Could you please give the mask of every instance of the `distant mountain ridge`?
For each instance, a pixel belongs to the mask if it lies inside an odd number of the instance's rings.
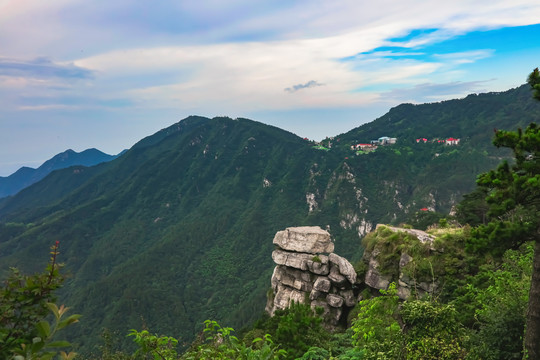
[[[61,257],[71,275],[62,291],[61,301],[85,317],[70,334],[82,353],[96,347],[104,327],[124,335],[130,328],[147,328],[155,333],[173,334],[189,344],[205,319],[214,319],[225,325],[240,328],[256,319],[264,307],[272,270],[272,238],[277,231],[293,226],[316,225],[329,228],[335,240],[335,252],[353,261],[362,255],[360,239],[380,223],[399,224],[425,208],[446,213],[474,188],[477,174],[492,168],[509,154],[491,145],[493,128],[515,129],[540,120],[540,103],[535,102],[524,86],[501,93],[472,95],[464,99],[423,105],[402,104],[372,122],[323,142],[329,151],[317,150],[313,143],[281,129],[246,119],[190,117],[141,140],[121,156],[109,162],[88,168],[76,167],[55,171],[39,182],[0,202],[0,274],[10,266],[19,266],[23,272],[41,270],[48,258],[48,248],[56,241],[60,241]],[[397,137],[397,142],[365,154],[358,154],[350,147],[382,136]],[[462,139],[458,146],[415,142],[419,138],[451,137]]]
[[[70,149],[58,154],[46,161],[36,169],[28,167],[22,167],[14,173],[6,177],[0,177],[0,198],[16,194],[21,190],[43,179],[53,171],[77,165],[86,166],[92,166],[115,159],[119,155],[110,155],[93,148],[80,152],[76,152]]]

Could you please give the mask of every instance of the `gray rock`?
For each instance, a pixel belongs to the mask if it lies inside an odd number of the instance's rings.
[[[339,272],[347,278],[351,284],[355,284],[357,275],[352,265],[348,260],[334,253],[331,253],[328,258],[330,262],[337,265],[339,269]]]
[[[435,250],[433,243],[434,243],[435,237],[423,231],[416,229],[409,229],[394,227],[380,224],[376,227],[383,226],[395,232],[405,232],[410,234],[414,236],[423,244],[428,244],[428,245],[431,250]]]
[[[428,293],[433,294],[437,289],[438,288],[437,283],[431,282],[432,283],[424,282],[420,282],[418,285],[418,287]]]
[[[302,270],[308,270],[307,263],[308,260],[312,260],[313,256],[314,255],[302,253],[296,253],[277,249],[272,252],[272,258],[277,265],[283,265],[295,268]]]
[[[331,325],[336,326],[338,324],[343,312],[342,308],[336,308],[332,307],[325,301],[319,299],[311,302],[311,307],[315,312],[317,308],[322,308],[323,310],[322,314],[319,315],[323,318],[326,326]]]
[[[279,246],[281,249],[298,252],[315,254],[322,253],[331,253],[334,249],[334,245],[328,232],[316,226],[307,226],[303,227],[292,227],[282,231],[278,231],[273,239],[273,243]]]
[[[344,299],[340,296],[335,294],[328,294],[326,298],[327,303],[332,307],[336,308],[340,308],[344,303]]]
[[[339,271],[339,268],[335,265],[330,267],[330,272],[328,276],[328,277],[331,281],[334,284],[338,287],[344,287],[347,283],[348,281],[346,277],[342,275]]]
[[[277,287],[279,282],[277,278],[276,272],[278,272],[278,267],[277,265],[274,269],[273,274],[271,278],[271,286],[274,293],[278,292],[277,291]]]
[[[334,308],[330,307],[330,309],[329,313],[327,317],[329,320],[330,324],[335,326],[339,324],[339,321],[342,315],[343,311],[344,310],[340,307],[341,308]]]
[[[348,307],[354,307],[357,303],[357,299],[355,298],[353,290],[349,289],[350,290],[345,290],[339,291],[339,295],[342,297],[343,297],[345,305]]]
[[[324,318],[326,318],[330,312],[330,308],[327,302],[323,299],[318,299],[311,302],[311,309],[315,311],[317,307],[318,308],[322,308],[323,310],[322,314],[320,315]]]
[[[398,286],[397,290],[397,294],[400,299],[402,300],[406,300],[410,298],[411,294],[411,290],[409,287],[403,286]]]
[[[328,232],[318,227],[300,227],[298,228],[290,228],[279,232],[275,235],[274,242],[278,247],[272,254],[272,258],[277,265],[272,276],[271,283],[273,292],[268,296],[266,311],[272,316],[277,309],[284,309],[290,306],[292,301],[303,303],[307,302],[312,308],[323,307],[324,325],[330,329],[339,323],[345,307],[353,307],[357,302],[352,286],[358,281],[354,268],[345,258],[333,253],[334,245]]]
[[[292,268],[280,265],[282,266],[276,266],[272,279],[272,285],[274,282],[278,282],[282,284],[304,292],[310,292],[313,287],[313,283],[311,280],[310,274],[297,269]]]
[[[379,273],[378,269],[379,265],[375,258],[372,257],[369,262],[369,266],[365,278],[365,283],[369,286],[376,289],[387,289],[389,285],[391,280],[391,276],[385,276]]]
[[[320,291],[327,293],[330,291],[331,285],[331,281],[326,277],[318,277],[313,286],[314,289]]]
[[[322,275],[328,275],[329,271],[329,269],[328,256],[324,255],[317,255],[321,261],[317,261],[309,260],[306,261],[306,265],[309,271],[315,274]]]
[[[288,308],[293,301],[297,303],[304,303],[306,293],[289,287],[278,283],[277,290],[275,294],[272,305],[267,307],[266,311],[273,316],[275,310],[280,309],[284,309]]]
[[[310,294],[310,300],[312,301],[320,298],[324,296],[325,294],[325,293],[318,290],[313,289]]]
[[[410,263],[413,259],[412,257],[405,253],[402,253],[400,259],[399,263],[399,267],[401,268],[405,266]]]
[[[399,275],[399,282],[405,284],[402,286],[414,287],[415,285],[415,280],[411,278],[408,274],[402,271]]]

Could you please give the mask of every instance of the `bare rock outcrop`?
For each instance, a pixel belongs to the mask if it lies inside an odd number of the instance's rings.
[[[296,227],[277,232],[274,238],[273,243],[282,249],[288,251],[313,254],[324,253],[331,253],[334,249],[334,245],[328,232],[316,226],[307,226],[303,227]]]
[[[378,225],[374,236],[381,236],[381,244],[377,241],[373,242],[369,249],[365,249],[363,260],[367,268],[363,276],[359,278],[352,264],[345,258],[333,253],[334,244],[329,233],[318,227],[292,227],[276,233],[273,243],[277,245],[271,256],[276,265],[271,281],[272,291],[268,298],[266,310],[272,316],[276,310],[288,308],[292,302],[309,304],[313,308],[322,308],[322,315],[327,326],[332,327],[342,322],[344,317],[362,298],[361,293],[366,289],[374,296],[379,296],[378,290],[387,289],[392,281],[397,284],[397,295],[404,300],[413,296],[421,296],[435,293],[440,284],[434,275],[428,278],[419,276],[417,266],[421,259],[417,254],[415,259],[407,248],[396,244],[388,249],[381,245],[383,243],[388,244],[388,237],[395,233],[401,233],[400,238],[405,239],[411,244],[425,248],[427,253],[435,251],[434,236],[419,230]]]
[[[375,246],[371,251],[366,250],[364,253],[364,261],[367,265],[367,269],[364,280],[366,285],[374,289],[387,289],[391,282],[395,282],[397,286],[397,294],[401,300],[407,300],[413,293],[420,297],[426,294],[432,294],[437,291],[439,285],[437,279],[429,279],[432,281],[419,281],[410,275],[411,271],[415,266],[414,261],[415,259],[404,250],[399,253],[399,261],[396,261],[391,267],[381,268],[380,263],[380,257],[382,254],[379,247]],[[421,230],[400,228],[382,225],[378,224],[377,230],[383,227],[393,232],[402,232],[413,236],[423,245],[427,247],[432,251],[435,250],[433,244],[435,237]]]
[[[276,310],[287,308],[292,302],[309,303],[312,308],[319,307],[323,309],[323,316],[327,325],[335,326],[339,323],[345,309],[356,306],[357,298],[353,289],[356,282],[356,273],[352,265],[345,258],[333,253],[334,244],[329,233],[319,227],[296,227],[277,232],[273,241],[277,248],[272,254],[272,258],[276,264],[271,281],[272,287],[272,294],[268,299],[266,310],[272,316]]]

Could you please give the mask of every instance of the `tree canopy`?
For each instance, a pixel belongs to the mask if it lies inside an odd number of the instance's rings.
[[[496,169],[480,175],[478,179],[478,185],[486,190],[489,207],[488,214],[491,220],[488,224],[479,226],[474,232],[474,236],[468,247],[474,250],[489,249],[498,256],[507,248],[516,248],[525,241],[535,241],[535,253],[533,263],[533,270],[529,298],[524,346],[525,352],[524,358],[533,359],[540,359],[540,183],[540,127],[535,123],[531,123],[525,130],[519,129],[515,131],[495,130],[494,146],[512,149],[514,156],[514,163],[505,161]],[[540,78],[538,67],[528,76],[528,81],[534,92],[534,97],[540,101]]]

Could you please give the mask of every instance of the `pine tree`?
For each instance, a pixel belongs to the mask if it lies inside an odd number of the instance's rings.
[[[525,130],[511,131],[496,130],[494,145],[511,149],[514,154],[515,161],[512,165],[505,161],[497,169],[480,175],[477,183],[488,191],[489,216],[492,220],[489,224],[479,227],[476,233],[476,247],[482,247],[489,246],[493,249],[509,248],[516,247],[526,241],[534,241],[535,247],[532,278],[529,296],[524,343],[524,359],[535,360],[540,359],[540,127],[535,123],[531,123]],[[537,68],[529,75],[528,82],[535,92],[534,96],[540,101],[540,76]]]

